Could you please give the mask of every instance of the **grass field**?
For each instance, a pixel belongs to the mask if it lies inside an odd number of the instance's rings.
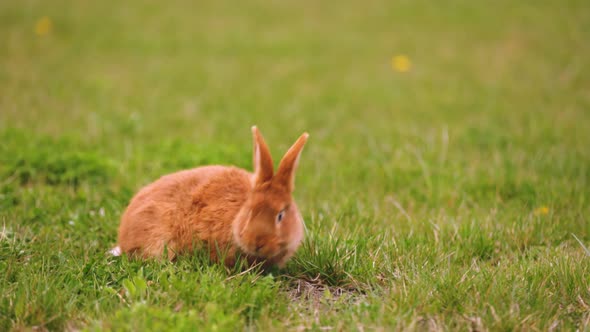
[[[0,330],[360,330],[590,330],[590,251],[590,176],[590,6],[587,1],[329,1],[194,2],[190,1],[22,1],[0,1]],[[136,190],[166,173],[210,163],[234,164],[251,170],[250,125],[258,124],[277,159],[304,130],[311,136],[301,159],[295,196],[307,224],[306,242],[284,269],[265,273],[226,268],[208,262],[205,256],[182,257],[175,263],[134,261],[105,255],[115,243],[120,214]],[[393,66],[392,57],[410,60]]]

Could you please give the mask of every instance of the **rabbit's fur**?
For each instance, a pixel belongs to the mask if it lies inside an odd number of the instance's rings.
[[[292,196],[294,185],[294,175],[300,154],[309,135],[305,132],[287,152],[281,161],[275,175],[269,149],[255,125],[252,129],[254,144],[254,174],[236,167],[220,166],[204,166],[167,175],[141,189],[133,198],[123,215],[119,229],[118,246],[110,252],[114,254],[128,253],[141,258],[160,257],[166,253],[169,259],[173,259],[177,254],[198,249],[208,250],[213,260],[218,260],[220,254],[224,255],[224,264],[233,265],[238,254],[244,256],[251,263],[260,261],[281,266],[293,255],[303,239],[303,221]]]

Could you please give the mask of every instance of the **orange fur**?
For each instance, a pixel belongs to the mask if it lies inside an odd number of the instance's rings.
[[[217,166],[204,166],[167,175],[140,190],[131,201],[123,215],[119,229],[118,243],[122,252],[144,258],[162,256],[167,249],[168,259],[173,259],[177,254],[198,249],[208,250],[212,259],[219,260],[218,252],[225,253],[225,264],[233,265],[238,254],[245,256],[249,262],[263,261],[281,266],[295,253],[303,238],[303,221],[292,196],[294,175],[299,157],[308,136],[305,132],[288,151],[281,161],[277,174],[273,175],[272,159],[267,146],[257,128],[253,126],[254,152],[254,174],[235,167]],[[277,221],[282,210],[282,221]]]

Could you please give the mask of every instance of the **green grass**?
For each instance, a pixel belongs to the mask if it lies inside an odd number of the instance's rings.
[[[550,330],[590,330],[590,259],[584,247],[590,246],[590,8],[587,1],[488,2],[448,1],[249,2],[136,1],[117,3],[98,1],[23,1],[0,1],[0,287],[0,330],[302,330]],[[139,262],[105,255],[115,242],[120,215],[136,190],[165,173],[209,163],[233,164],[251,169],[250,125],[259,125],[277,160],[301,132],[308,131],[311,136],[300,163],[295,196],[306,221],[307,241],[284,269],[265,273],[259,270],[227,269],[198,254],[173,262]],[[392,71],[391,57],[406,54],[413,63],[409,73]],[[35,23],[46,15],[53,24],[47,36],[36,36]]]

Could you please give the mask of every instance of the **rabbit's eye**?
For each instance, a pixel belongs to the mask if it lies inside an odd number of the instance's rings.
[[[281,210],[277,216],[276,221],[277,219],[277,223],[279,223],[283,220],[284,216],[284,210],[282,210],[282,212]]]

